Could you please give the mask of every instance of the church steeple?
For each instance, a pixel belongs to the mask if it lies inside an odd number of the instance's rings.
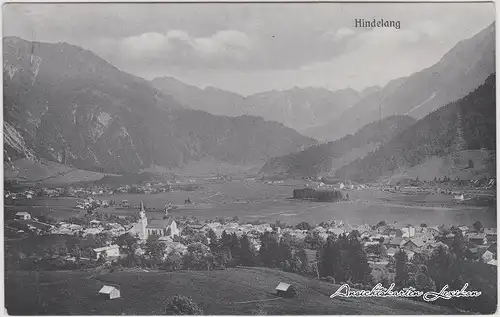
[[[140,211],[139,215],[141,219],[146,218],[144,204],[142,200],[141,199],[140,207]]]
[[[146,215],[143,201],[141,200],[139,216],[140,232],[140,238],[145,240],[148,237],[147,226],[148,223]]]

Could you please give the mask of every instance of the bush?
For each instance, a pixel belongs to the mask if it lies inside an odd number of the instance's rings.
[[[204,313],[202,309],[190,298],[184,296],[176,295],[167,299],[165,310],[165,315],[203,315]]]

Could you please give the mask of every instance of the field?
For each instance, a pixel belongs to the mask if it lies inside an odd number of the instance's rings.
[[[149,272],[138,271],[134,272],[125,271],[95,276],[90,273],[78,271],[66,272],[40,272],[38,276],[33,272],[6,272],[6,305],[9,315],[31,315],[35,314],[66,315],[84,314],[105,315],[153,315],[164,314],[164,304],[167,297],[177,294],[189,296],[203,308],[205,314],[268,314],[277,315],[290,314],[325,315],[340,314],[344,315],[353,314],[451,314],[460,312],[439,306],[405,299],[391,298],[328,298],[339,286],[290,273],[264,268],[236,268],[227,270],[207,271]],[[274,295],[274,289],[279,282],[289,282],[299,289],[299,299],[284,299]],[[104,284],[120,286],[121,299],[109,300],[99,298],[97,293]]]
[[[28,159],[21,159],[14,162],[12,166],[4,163],[4,180],[15,180],[21,183],[33,185],[37,183],[42,183],[46,186],[58,186],[58,185],[75,183],[85,181],[92,181],[99,180],[107,174],[90,171],[81,170],[65,165],[43,159],[38,162],[32,161]]]
[[[291,200],[293,189],[303,186],[302,181],[289,181],[284,184],[271,185],[255,180],[233,180],[202,184],[202,188],[196,191],[179,191],[151,195],[129,194],[120,194],[98,198],[118,201],[126,199],[135,207],[143,200],[147,208],[158,210],[148,212],[148,218],[161,218],[163,214],[163,207],[167,201],[171,201],[176,208],[169,213],[174,217],[193,216],[203,221],[220,217],[230,218],[237,216],[240,220],[274,222],[278,220],[290,224],[294,224],[304,221],[314,224],[335,219],[346,221],[351,225],[374,224],[382,220],[390,223],[411,224],[418,226],[423,222],[429,225],[471,225],[477,220],[481,221],[485,227],[496,227],[496,208],[492,206],[473,206],[456,203],[452,196],[438,195],[409,195],[385,192],[370,188],[362,190],[344,191],[344,194],[349,194],[350,201],[343,201],[335,203],[325,203]],[[37,198],[27,202],[32,206],[6,206],[7,210],[32,212],[33,215],[47,214],[62,220],[79,214],[72,209],[76,204],[77,198]],[[108,208],[104,211],[120,215],[136,213],[136,209],[125,210]],[[184,201],[189,198],[194,204],[184,206]]]

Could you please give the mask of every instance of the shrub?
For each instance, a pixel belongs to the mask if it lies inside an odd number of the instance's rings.
[[[203,315],[204,313],[203,311],[191,298],[179,295],[175,295],[167,299],[165,310],[165,315]]]

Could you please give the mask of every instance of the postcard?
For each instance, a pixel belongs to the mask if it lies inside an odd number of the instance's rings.
[[[495,7],[493,2],[400,3],[270,2],[200,2],[194,3],[140,2],[23,2],[3,5],[4,257],[5,310],[9,315],[325,315],[494,314],[497,309],[497,250]]]

